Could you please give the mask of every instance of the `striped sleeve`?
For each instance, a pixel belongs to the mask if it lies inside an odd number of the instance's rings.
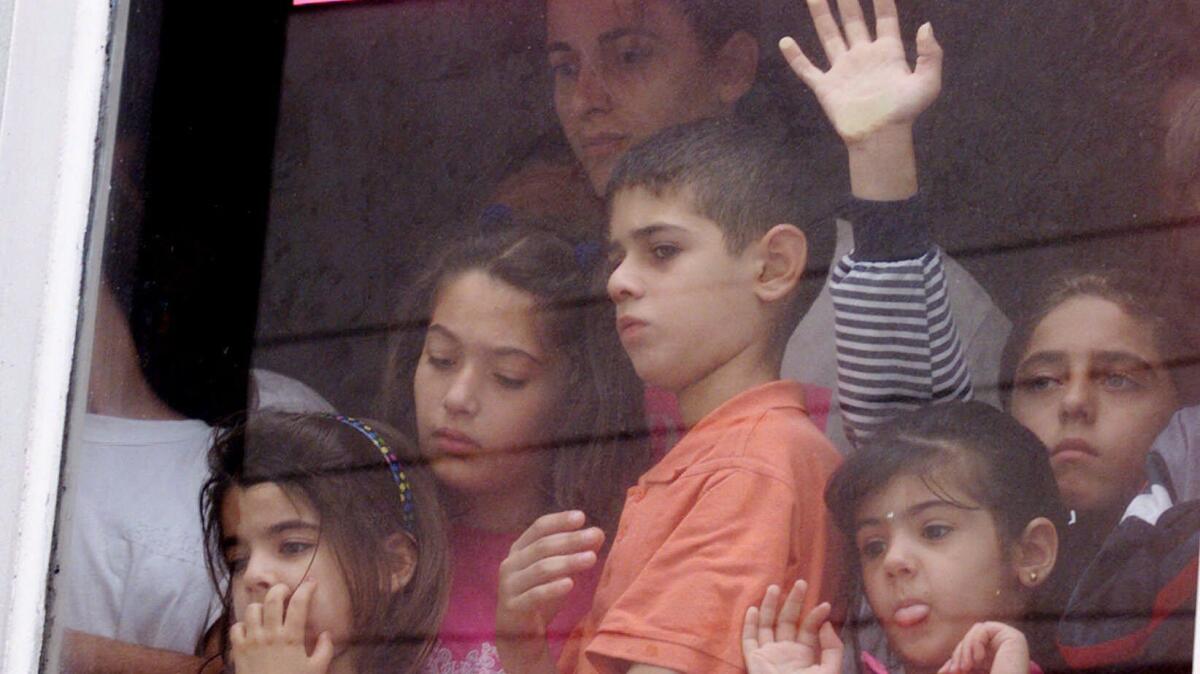
[[[830,277],[830,289],[834,306],[839,404],[850,440],[869,437],[877,427],[898,413],[933,403],[972,399],[973,391],[962,344],[951,311],[941,253],[937,246],[927,245],[923,254],[905,259],[891,259],[874,248],[866,260],[861,247],[838,261]],[[856,241],[860,229],[855,222]]]

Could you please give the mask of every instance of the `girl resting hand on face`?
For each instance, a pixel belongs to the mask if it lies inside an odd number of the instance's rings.
[[[209,455],[210,475],[202,493],[208,564],[225,604],[224,616],[232,625],[221,637],[221,655],[226,668],[242,674],[334,674],[415,673],[429,653],[446,601],[448,585],[446,526],[430,471],[418,462],[415,448],[401,436],[374,421],[339,416],[262,412],[222,433]]]

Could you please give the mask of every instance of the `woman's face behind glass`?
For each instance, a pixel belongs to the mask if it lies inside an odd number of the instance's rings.
[[[753,68],[722,67],[722,59],[737,59],[726,50],[706,48],[676,4],[667,0],[548,0],[548,51],[556,112],[573,152],[583,165],[596,192],[602,193],[614,166],[625,151],[663,128],[705,117],[730,113],[733,104],[752,84]],[[757,60],[756,45],[739,39],[743,59]]]

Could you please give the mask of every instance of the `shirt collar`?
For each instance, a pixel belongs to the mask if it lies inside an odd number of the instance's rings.
[[[661,461],[643,475],[642,482],[671,482],[695,462],[698,457],[714,445],[730,428],[742,423],[748,418],[760,416],[767,409],[795,409],[806,413],[803,386],[798,382],[790,380],[776,380],[747,390],[728,400],[706,415],[690,429],[686,433],[675,446],[668,451]]]

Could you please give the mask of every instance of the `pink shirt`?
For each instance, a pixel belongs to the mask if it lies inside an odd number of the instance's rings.
[[[462,526],[454,526],[450,533],[453,570],[448,608],[433,652],[422,668],[423,674],[497,674],[502,672],[495,644],[495,617],[498,587],[498,567],[521,532],[495,533]],[[548,635],[552,657],[557,658],[568,635],[589,609],[603,560],[590,573],[577,577],[577,585],[550,626]]]

